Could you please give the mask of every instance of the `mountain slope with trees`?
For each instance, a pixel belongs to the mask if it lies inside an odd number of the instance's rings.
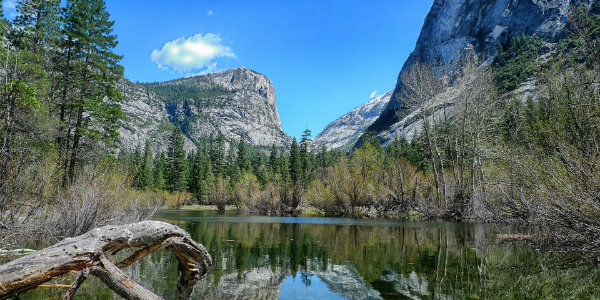
[[[120,87],[124,97],[123,105],[128,117],[123,122],[120,132],[123,149],[131,150],[140,147],[149,139],[155,149],[165,150],[167,146],[165,142],[173,126],[180,128],[185,136],[187,151],[193,150],[193,143],[198,143],[205,139],[222,133],[229,139],[238,139],[241,134],[252,145],[268,147],[273,144],[280,146],[289,145],[291,139],[283,132],[276,104],[274,87],[266,76],[245,68],[238,68],[205,75],[201,75],[164,82],[137,84],[124,81]]]

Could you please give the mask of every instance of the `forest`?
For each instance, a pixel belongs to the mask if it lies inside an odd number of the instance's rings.
[[[101,225],[134,221],[150,217],[159,207],[178,208],[189,204],[216,205],[221,212],[229,205],[240,211],[275,215],[394,216],[462,221],[519,222],[541,227],[541,240],[557,245],[582,245],[589,248],[599,247],[600,219],[600,4],[595,2],[591,9],[580,8],[570,16],[567,36],[555,45],[536,37],[515,36],[499,47],[499,54],[491,63],[467,48],[452,66],[431,66],[417,62],[402,78],[406,106],[414,111],[396,110],[397,115],[409,115],[422,125],[411,139],[397,139],[384,146],[369,131],[364,134],[360,146],[347,153],[313,146],[310,129],[305,131],[299,142],[294,139],[288,147],[255,148],[242,138],[230,140],[220,133],[200,141],[190,153],[185,150],[183,132],[178,127],[171,132],[166,152],[152,151],[151,140],[130,152],[118,148],[118,120],[125,117],[120,108],[122,97],[114,85],[124,76],[119,56],[112,52],[118,41],[112,30],[113,23],[102,0],[69,0],[63,9],[59,0],[18,0],[18,15],[11,23],[2,17],[0,59],[2,63],[0,136],[2,140],[0,174],[0,241],[10,242],[17,236],[55,240],[76,235]],[[526,85],[535,87],[537,97],[523,97],[519,90]],[[170,98],[191,93],[185,87],[162,96]],[[206,97],[223,93],[219,90],[205,90]]]

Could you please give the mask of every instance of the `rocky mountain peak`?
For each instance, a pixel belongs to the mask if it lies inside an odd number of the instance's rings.
[[[257,72],[244,68],[236,68],[215,73],[184,78],[163,82],[140,84],[127,83],[122,85],[121,89],[126,99],[123,105],[124,109],[130,117],[124,124],[121,134],[127,143],[122,146],[129,148],[144,143],[145,139],[155,140],[161,149],[167,141],[163,138],[157,140],[153,137],[164,137],[167,129],[176,126],[182,130],[191,143],[198,142],[203,138],[216,135],[220,132],[230,139],[238,140],[241,136],[248,142],[256,146],[285,145],[289,144],[289,137],[283,132],[276,104],[274,86],[267,77]]]
[[[329,149],[351,148],[363,132],[365,128],[369,127],[379,116],[390,101],[392,91],[388,91],[387,93],[383,94],[356,108],[350,112],[340,117],[333,122],[327,125],[322,132],[318,134],[314,141],[317,147],[324,145]]]
[[[483,57],[491,60],[497,55],[498,45],[506,43],[509,38],[520,35],[538,36],[549,41],[555,41],[564,35],[564,30],[570,11],[575,7],[582,5],[590,5],[592,0],[435,0],[430,11],[427,16],[414,50],[405,63],[400,73],[389,109],[399,109],[403,107],[404,103],[401,98],[402,90],[401,76],[409,70],[417,60],[432,65],[444,65],[452,67],[453,63],[457,61],[461,52],[470,44]]]

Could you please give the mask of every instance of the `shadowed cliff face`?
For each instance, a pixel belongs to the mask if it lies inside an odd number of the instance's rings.
[[[411,107],[406,107],[402,97],[403,89],[401,77],[405,74],[417,60],[433,66],[445,65],[451,69],[461,53],[468,45],[472,45],[476,52],[489,61],[496,56],[498,43],[504,43],[511,37],[521,35],[531,36],[535,35],[550,41],[555,41],[564,35],[564,31],[568,16],[573,7],[581,5],[589,5],[590,0],[436,0],[433,5],[427,17],[414,50],[405,63],[398,77],[397,83],[388,105],[377,122],[377,128],[370,129],[377,133],[389,129],[393,124],[399,122],[397,115],[389,112],[407,108],[410,114]]]
[[[143,144],[147,138],[156,143],[155,148],[165,148],[168,134],[173,125],[181,128],[191,144],[211,135],[217,135],[220,131],[228,138],[237,140],[242,136],[250,143],[254,145],[269,146],[273,144],[280,146],[288,143],[289,137],[283,132],[276,104],[274,87],[266,76],[245,68],[227,70],[212,74],[197,76],[159,83],[135,84],[128,82],[122,84],[121,89],[125,97],[123,107],[129,118],[124,122],[121,134],[123,147],[130,149]]]

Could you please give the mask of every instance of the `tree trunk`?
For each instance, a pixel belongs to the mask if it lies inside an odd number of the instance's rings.
[[[212,258],[203,246],[195,242],[186,231],[174,225],[156,221],[145,221],[137,223],[119,226],[106,226],[94,229],[87,233],[77,237],[66,239],[52,246],[29,255],[0,266],[0,300],[16,297],[28,290],[32,289],[56,277],[72,271],[81,272],[64,299],[71,299],[78,287],[87,278],[88,273],[99,278],[118,294],[126,299],[135,299],[148,300],[162,299],[128,278],[120,269],[128,266],[140,259],[162,248],[166,248],[174,253],[179,261],[180,280],[178,284],[175,299],[179,300],[188,299],[197,280],[204,277],[207,273],[212,262]],[[115,265],[106,258],[108,253],[114,253],[126,248],[141,248],[120,263]]]

